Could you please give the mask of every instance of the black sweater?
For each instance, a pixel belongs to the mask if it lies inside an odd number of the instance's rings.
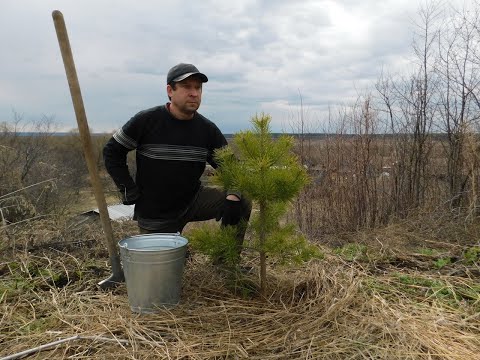
[[[178,120],[171,115],[165,106],[159,106],[141,112],[132,117],[121,129],[116,132],[106,145],[103,152],[106,169],[113,179],[118,188],[124,193],[140,192],[140,198],[136,201],[134,218],[138,220],[172,219],[183,213],[194,198],[200,186],[200,178],[207,162],[214,168],[218,167],[213,158],[213,151],[226,145],[227,141],[216,125],[205,117],[196,113],[192,120]],[[127,165],[127,152],[136,149],[136,162],[137,170],[134,182],[129,172]]]

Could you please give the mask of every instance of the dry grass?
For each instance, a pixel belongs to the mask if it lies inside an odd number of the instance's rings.
[[[476,359],[480,350],[480,288],[478,277],[472,275],[478,267],[478,262],[459,275],[449,275],[433,267],[434,256],[405,253],[394,258],[389,250],[383,252],[375,239],[366,252],[367,257],[353,259],[325,247],[326,258],[292,269],[270,267],[268,297],[263,299],[251,292],[233,291],[228,277],[210,264],[202,255],[195,254],[185,268],[181,304],[172,310],[161,309],[155,314],[136,315],[130,311],[125,285],[107,293],[98,289],[97,282],[108,275],[106,253],[101,243],[102,236],[97,224],[83,224],[76,233],[71,226],[45,223],[9,233],[16,238],[16,251],[4,250],[0,267],[0,356],[11,355],[62,339],[74,338],[34,354],[36,359],[91,359],[322,359]],[[115,224],[115,233],[120,238],[136,232],[135,225]],[[399,267],[395,259],[411,259],[413,265]],[[397,227],[392,236],[396,236],[395,249],[399,249],[400,233]],[[251,254],[247,254],[247,261],[256,262]],[[418,270],[421,262],[428,270]],[[364,234],[361,243],[369,245]]]

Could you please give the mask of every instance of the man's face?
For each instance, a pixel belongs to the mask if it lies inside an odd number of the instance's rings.
[[[177,111],[186,115],[195,113],[195,112],[199,107],[201,103],[202,87],[202,82],[199,78],[194,76],[191,76],[177,83],[174,90],[170,85],[167,85],[167,91],[168,95],[171,99],[172,106],[176,108]]]

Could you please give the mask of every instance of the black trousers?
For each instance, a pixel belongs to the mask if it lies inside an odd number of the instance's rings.
[[[196,197],[189,207],[184,213],[177,218],[173,219],[165,219],[157,223],[154,229],[146,229],[139,226],[140,233],[144,234],[151,233],[173,233],[177,232],[181,233],[186,224],[190,222],[204,221],[221,217],[226,196],[226,192],[218,188],[212,187],[202,186],[199,191]],[[240,200],[242,212],[240,223],[237,230],[237,238],[240,246],[243,242],[246,230],[246,226],[250,217],[252,206],[251,201],[243,198]]]

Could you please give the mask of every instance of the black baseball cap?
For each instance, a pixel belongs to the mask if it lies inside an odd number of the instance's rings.
[[[170,69],[167,75],[167,84],[174,82],[178,82],[184,80],[190,76],[195,75],[199,76],[202,82],[206,82],[209,80],[205,74],[199,72],[199,70],[192,64],[181,63],[176,65]]]

